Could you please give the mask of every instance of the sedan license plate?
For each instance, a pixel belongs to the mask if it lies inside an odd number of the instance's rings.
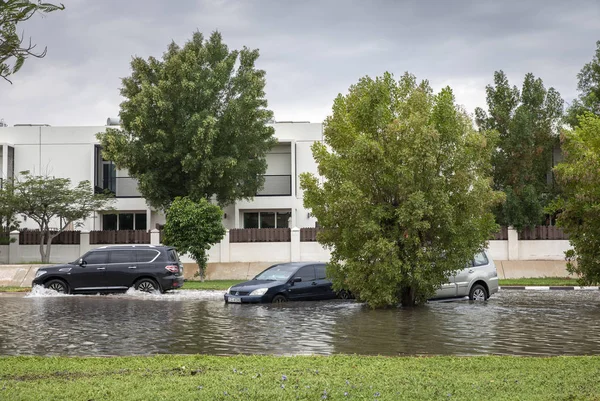
[[[232,296],[228,297],[228,302],[231,303],[241,303],[241,298],[239,297],[230,297]]]

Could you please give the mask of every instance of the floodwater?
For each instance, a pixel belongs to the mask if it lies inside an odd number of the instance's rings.
[[[7,294],[0,297],[0,355],[145,355],[158,353],[231,355],[246,354],[296,355],[300,354],[427,355],[571,355],[600,354],[600,291],[501,291],[485,303],[472,303],[468,301],[431,302],[421,307],[374,310],[353,301],[330,301],[289,303],[281,305],[225,305],[220,291],[182,291],[160,295],[147,294],[131,291],[125,294],[102,296],[59,295],[47,290],[39,290],[27,295]]]

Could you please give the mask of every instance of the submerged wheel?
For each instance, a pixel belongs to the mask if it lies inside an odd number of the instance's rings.
[[[286,297],[280,294],[273,297],[272,303],[283,303],[288,301]]]
[[[351,298],[351,296],[349,292],[345,290],[341,290],[337,295],[339,299],[343,299],[346,300]]]
[[[154,292],[159,290],[159,287],[157,283],[153,279],[145,278],[140,280],[135,283],[134,288],[139,291],[146,292]]]
[[[69,289],[67,284],[62,280],[58,279],[52,279],[54,280],[50,280],[44,284],[44,287],[57,292],[60,293],[67,294],[69,293]]]
[[[485,301],[488,297],[487,292],[484,286],[480,284],[475,284],[471,289],[469,295],[469,299],[472,301]]]

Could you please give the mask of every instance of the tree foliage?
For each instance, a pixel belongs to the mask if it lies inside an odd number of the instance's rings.
[[[179,253],[189,253],[193,259],[197,262],[201,279],[204,280],[207,260],[206,253],[212,245],[218,243],[226,233],[222,224],[223,212],[219,207],[202,198],[197,203],[186,197],[177,197],[172,203],[167,212],[163,243],[175,247]]]
[[[80,220],[87,218],[95,211],[108,209],[112,200],[110,195],[102,194],[94,194],[90,181],[82,181],[76,187],[72,187],[70,179],[45,176],[35,176],[24,170],[16,180],[7,180],[0,193],[0,203],[16,213],[32,220],[37,223],[41,232],[40,253],[42,262],[49,263],[52,240],[63,231],[72,223],[78,226],[82,224]]]
[[[579,124],[579,117],[586,112],[590,112],[600,117],[600,40],[596,42],[596,51],[592,61],[586,64],[577,75],[579,96],[573,102],[567,110],[566,121],[572,128]]]
[[[15,215],[15,211],[10,204],[6,204],[2,196],[2,189],[0,186],[0,245],[6,245],[10,243],[9,233],[14,230],[18,230],[20,225],[18,220]]]
[[[64,9],[64,4],[57,5],[40,1],[18,0],[0,0],[0,77],[11,83],[9,76],[19,71],[28,57],[43,58],[46,54],[47,48],[40,52],[35,51],[36,45],[32,43],[30,38],[26,44],[23,37],[19,35],[18,29],[18,24],[22,23],[30,19],[36,14],[45,14]]]
[[[446,88],[434,95],[427,81],[419,83],[413,75],[405,74],[398,82],[387,72],[383,77],[360,79],[345,96],[339,95],[334,102],[332,115],[325,120],[324,143],[315,143],[312,148],[323,182],[309,173],[301,174],[301,185],[304,190],[304,204],[318,220],[323,229],[318,235],[318,241],[332,250],[328,271],[337,289],[348,289],[373,307],[401,304],[413,305],[430,297],[452,272],[462,268],[485,243],[498,228],[489,209],[502,196],[491,189],[490,171],[491,151],[495,145],[492,134],[474,131],[470,118],[455,105],[451,88]]]
[[[265,156],[276,141],[273,137],[274,129],[266,124],[272,119],[272,112],[266,109],[267,103],[264,96],[265,72],[254,67],[259,54],[257,50],[242,49],[230,51],[217,31],[206,42],[198,31],[182,48],[172,42],[160,61],[152,57],[146,60],[136,56],[131,63],[132,75],[123,79],[121,111],[122,130],[109,129],[105,134],[99,134],[105,157],[114,161],[118,168],[127,168],[130,175],[138,179],[140,191],[152,206],[166,208],[177,196],[188,196],[195,200],[215,197],[222,206],[239,199],[251,199],[263,185],[266,168]]]
[[[554,209],[560,211],[558,218],[558,225],[564,228],[575,251],[567,252],[569,272],[581,275],[582,284],[600,284],[600,117],[588,112],[579,118],[579,122],[574,130],[566,132],[563,147],[566,160],[555,167],[557,178],[563,189],[562,195],[554,204]]]
[[[486,87],[488,109],[487,113],[480,108],[476,108],[476,122],[481,130],[496,130],[499,135],[498,145],[493,154],[493,167],[494,189],[504,191],[506,195],[506,202],[496,208],[497,223],[521,229],[526,226],[535,226],[540,224],[544,217],[544,209],[556,195],[556,189],[553,180],[550,176],[553,160],[553,148],[558,145],[559,127],[563,111],[563,101],[557,91],[552,88],[546,89],[541,79],[530,73],[525,76],[521,91],[515,86],[511,87],[506,76],[501,70],[494,74],[494,84]]]

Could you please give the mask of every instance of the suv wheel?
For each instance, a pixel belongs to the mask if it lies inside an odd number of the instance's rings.
[[[139,291],[146,292],[154,292],[159,290],[159,287],[157,283],[153,279],[145,278],[140,280],[139,280],[134,284],[134,288]]]
[[[472,301],[484,301],[488,298],[486,288],[480,284],[475,284],[471,289],[469,295],[469,299]]]
[[[67,294],[69,293],[69,289],[67,284],[62,280],[56,279],[54,279],[49,281],[44,284],[44,287],[62,294]]]

